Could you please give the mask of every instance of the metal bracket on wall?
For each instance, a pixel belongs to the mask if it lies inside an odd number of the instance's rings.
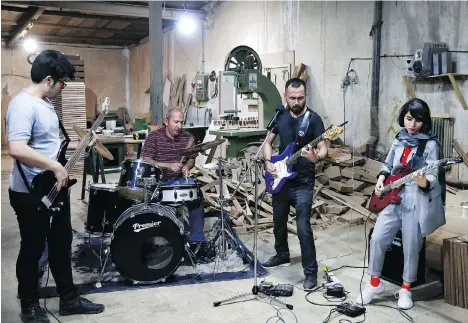
[[[468,78],[468,74],[460,74],[450,73],[448,74],[444,74],[426,77],[418,76],[415,77],[416,80],[430,80],[441,79],[445,77],[448,77],[452,85],[453,89],[461,104],[464,109],[468,111],[468,106],[462,94],[456,81],[456,78],[461,78],[465,80]],[[404,75],[403,78],[408,91],[413,99],[417,97],[414,90],[408,77],[408,76]]]

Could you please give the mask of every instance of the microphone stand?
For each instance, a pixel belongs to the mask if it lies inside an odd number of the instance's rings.
[[[254,245],[253,249],[254,259],[254,284],[252,288],[251,292],[244,293],[224,300],[218,301],[213,302],[213,306],[217,307],[226,303],[230,303],[235,300],[242,298],[249,295],[253,295],[253,300],[260,300],[261,298],[269,300],[271,302],[275,302],[291,310],[293,309],[293,305],[285,303],[279,300],[274,297],[268,295],[261,291],[258,285],[257,280],[257,246],[258,224],[258,187],[260,162],[259,154],[271,133],[271,129],[268,129],[268,132],[262,144],[258,150],[255,157],[247,171],[249,171],[253,163],[255,163],[255,195],[254,193],[255,201],[254,233]],[[245,174],[243,179],[241,180],[232,195],[233,197],[236,192],[245,178]],[[269,126],[274,123],[275,120],[278,113],[277,113],[271,122]]]
[[[267,140],[271,134],[273,129],[278,126],[276,121],[278,116],[281,112],[277,109],[275,114],[266,128],[268,131],[266,136],[264,140],[258,150],[255,156],[252,160],[250,164],[247,168],[246,171],[239,181],[239,182],[234,191],[232,195],[233,197],[236,194],[242,184],[245,180],[247,175],[250,171],[253,166],[254,163],[256,163],[260,153],[262,150]],[[256,186],[258,182],[258,178],[255,178],[256,182]]]

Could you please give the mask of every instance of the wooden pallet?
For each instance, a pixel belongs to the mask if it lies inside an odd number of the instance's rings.
[[[80,60],[80,56],[78,55],[65,55],[65,56],[75,68],[76,72],[74,76],[75,76],[75,80],[69,82],[84,82],[85,76],[84,60]]]
[[[446,303],[463,308],[468,308],[468,242],[462,240],[457,237],[455,238],[451,238],[443,240],[443,258],[444,280],[444,299]]]
[[[72,143],[70,144],[66,154],[67,158],[71,157],[75,150],[79,137],[73,129],[73,125],[77,124],[81,129],[86,129],[86,110],[85,87],[84,82],[70,82],[52,102],[53,102],[55,109]],[[83,157],[82,155],[71,173],[72,177],[81,176],[83,168]],[[63,133],[60,138],[64,138]]]

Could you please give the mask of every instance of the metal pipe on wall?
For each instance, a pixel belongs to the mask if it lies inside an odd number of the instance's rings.
[[[126,107],[128,113],[130,114],[130,51],[128,47],[125,47],[122,51],[122,56],[124,57],[125,67],[125,74],[124,78],[125,82],[125,109]]]
[[[378,121],[379,99],[380,75],[380,63],[381,41],[382,12],[382,1],[376,1],[374,4],[374,19],[372,29],[370,34],[373,38],[372,74],[371,91],[371,101],[370,114],[371,118],[370,129],[371,140],[367,147],[368,155],[371,158],[375,156],[375,151],[379,138],[379,125]]]
[[[202,35],[201,33],[202,52],[202,56],[201,71],[202,75],[204,73],[205,65],[205,32],[206,30],[205,21],[201,21],[201,29]]]

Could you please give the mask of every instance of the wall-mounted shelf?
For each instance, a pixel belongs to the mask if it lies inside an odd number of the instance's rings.
[[[464,109],[468,111],[468,106],[457,84],[456,79],[460,79],[465,80],[468,78],[468,74],[447,73],[449,74],[444,74],[432,76],[415,76],[413,77],[403,76],[403,79],[410,95],[414,98],[417,98],[414,90],[409,79],[409,78],[413,79],[417,81],[434,81],[441,80],[444,78],[448,77],[457,96]]]

